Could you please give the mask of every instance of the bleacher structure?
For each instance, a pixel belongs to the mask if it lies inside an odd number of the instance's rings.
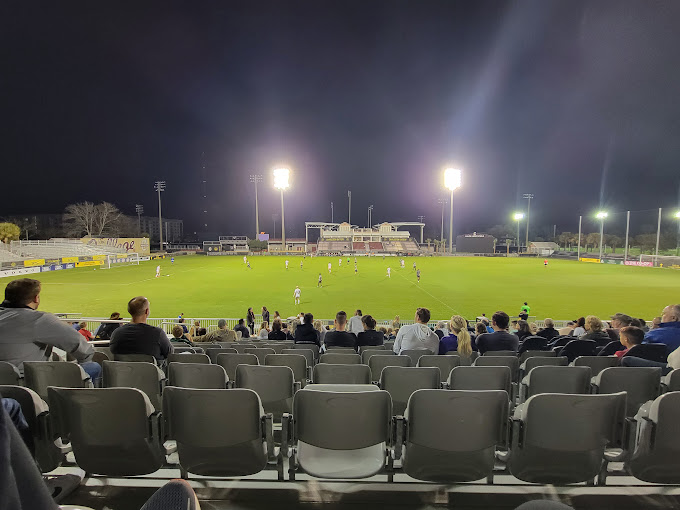
[[[315,246],[311,245],[307,250],[322,254],[339,254],[372,255],[384,254],[397,255],[415,255],[421,252],[418,244],[408,230],[398,230],[403,226],[415,226],[421,228],[421,238],[424,224],[420,223],[384,223],[368,228],[357,227],[345,222],[337,224],[332,223],[306,222],[306,228],[307,232],[310,228],[319,228],[320,236]]]
[[[16,262],[22,261],[26,258],[10,251],[10,246],[1,241],[0,242],[0,264],[4,262]]]
[[[113,256],[127,253],[124,248],[118,248],[111,246],[97,246],[84,244],[80,239],[60,239],[57,238],[48,240],[26,240],[12,241],[10,245],[10,251],[14,254],[24,258],[45,259],[54,259],[66,257],[94,256],[95,255],[109,255]]]

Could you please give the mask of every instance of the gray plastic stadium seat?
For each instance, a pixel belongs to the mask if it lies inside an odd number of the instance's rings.
[[[386,350],[385,346],[383,345],[376,345],[378,346],[372,345],[363,345],[358,347],[358,353],[361,354],[365,351],[368,350]]]
[[[285,344],[279,343],[264,343],[259,347],[264,348],[269,348],[274,350],[276,355],[277,354],[282,354],[282,350],[286,348]]]
[[[0,361],[0,385],[18,385],[22,377],[17,367],[9,362]]]
[[[394,356],[395,354],[393,351],[384,349],[380,350],[381,349],[367,349],[360,353],[361,359],[361,363],[367,365],[369,360],[371,356],[376,355]]]
[[[482,355],[485,356],[517,356],[517,352],[512,350],[497,350],[495,351],[487,351]]]
[[[647,413],[642,416],[638,416],[638,430],[637,439],[634,450],[626,466],[628,472],[637,478],[650,483],[673,484],[680,484],[680,439],[677,433],[677,427],[680,422],[680,392],[672,392],[660,396],[653,401]]]
[[[208,355],[204,354],[189,353],[183,354],[179,354],[173,353],[169,354],[167,360],[168,364],[175,362],[186,363],[195,363],[210,364],[211,361]]]
[[[519,358],[521,363],[525,362],[527,358],[532,357],[554,357],[558,354],[554,351],[550,350],[529,350],[522,352]]]
[[[268,456],[273,456],[274,450],[271,419],[267,419],[258,395],[250,389],[214,390],[167,387],[164,393],[164,411],[168,437],[176,441],[182,477],[187,479],[189,473],[208,476],[237,477],[252,475],[266,469]],[[280,480],[283,471],[279,468]]]
[[[186,347],[173,345],[173,353],[179,354],[182,353],[189,353],[194,354],[197,352],[191,347]]]
[[[593,376],[597,376],[602,370],[619,365],[619,359],[615,356],[578,356],[573,362],[573,366],[587,366],[591,368],[592,374]]]
[[[455,390],[502,390],[507,392],[510,397],[511,394],[512,381],[510,368],[506,366],[484,366],[480,367],[474,366],[460,366],[452,369],[447,382],[448,389]]]
[[[440,377],[442,381],[446,381],[452,369],[460,365],[460,356],[456,355],[452,355],[425,355],[419,358],[417,366],[420,367],[437,367],[440,371]]]
[[[56,386],[70,388],[81,388],[92,387],[89,377],[80,366],[74,363],[66,362],[53,362],[41,361],[39,362],[24,362],[24,382],[25,386],[30,388],[38,394],[43,400],[47,400],[47,386]]]
[[[374,355],[369,358],[368,365],[371,371],[371,380],[375,382],[379,381],[383,369],[388,366],[407,367],[412,367],[412,359],[408,356],[388,356]]]
[[[396,342],[393,340],[389,340],[391,341],[385,341],[384,344],[383,344],[386,350],[393,351],[394,343]]]
[[[474,366],[478,367],[485,366],[506,366],[510,368],[513,382],[518,382],[519,370],[519,359],[515,356],[495,356],[488,353],[486,355],[478,357],[474,362]]]
[[[330,352],[331,351],[337,353],[347,353],[351,354],[356,352],[356,351],[353,347],[329,346],[331,347],[326,347],[326,352]],[[299,344],[297,345],[301,345],[303,344]]]
[[[592,482],[601,471],[606,447],[613,444],[624,417],[626,394],[622,392],[606,395],[539,394],[531,397],[514,411],[512,438],[507,466],[512,475],[526,482],[557,485],[584,482]]]
[[[209,347],[205,349],[205,354],[209,356],[211,364],[217,364],[217,356],[220,354],[238,354],[238,350],[231,348],[213,347]]]
[[[315,384],[371,384],[371,374],[370,369],[367,365],[361,364],[352,365],[346,364],[337,364],[321,363],[314,366],[312,379]]]
[[[369,383],[370,384],[309,384],[305,389],[309,390],[322,391],[347,392],[381,391],[377,385]],[[343,365],[346,367],[356,367],[356,365]]]
[[[241,364],[236,367],[235,387],[250,389],[257,393],[266,412],[272,414],[275,420],[280,420],[283,414],[291,412],[294,393],[294,377],[293,372],[288,366],[254,366]]]
[[[380,378],[380,388],[388,391],[392,399],[394,415],[403,415],[410,397],[414,391],[421,389],[441,389],[440,372],[437,367],[397,367],[391,366],[383,368]]]
[[[577,394],[588,394],[590,390],[591,371],[589,367],[555,366],[549,366],[541,365],[531,369],[521,382],[520,395],[520,402],[523,402],[534,395],[546,393]]]
[[[235,343],[229,346],[231,348],[237,351],[237,353],[241,354],[245,354],[246,349],[253,348],[252,342],[249,342],[245,343]]]
[[[112,356],[110,359],[109,357],[106,353],[99,351],[95,351],[92,357],[92,361],[97,363],[101,366],[103,366],[103,361],[108,361],[112,360]]]
[[[161,414],[156,412],[147,397],[142,391],[132,388],[72,389],[50,387],[48,399],[54,436],[71,442],[77,465],[87,473],[111,476],[132,476],[149,474],[158,470],[165,462],[165,452],[161,435]]]
[[[520,365],[519,371],[520,379],[527,374],[534,368],[540,366],[565,366],[569,365],[567,357],[558,357],[554,356],[550,357],[542,357],[535,356],[529,358]]]
[[[479,352],[474,351],[468,356],[461,355],[458,351],[450,351],[445,354],[450,355],[458,355],[460,358],[460,366],[472,366],[477,358],[479,357]]]
[[[152,363],[158,365],[158,360],[154,356],[142,354],[114,354],[113,361],[130,362],[141,362]]]
[[[179,363],[175,362],[170,364],[168,370],[169,380],[168,385],[176,387],[198,389],[226,389],[228,380],[227,374],[223,367],[219,365],[190,363]]]
[[[304,355],[296,354],[271,354],[265,357],[265,365],[270,366],[284,366],[288,367],[293,371],[294,377],[294,381],[304,387],[308,382],[308,375],[307,360]]]
[[[411,366],[416,367],[419,360],[422,356],[427,355],[435,355],[438,353],[434,353],[428,349],[416,349],[418,350],[412,349],[414,350],[402,350],[399,355],[404,356],[409,356],[411,359]]]
[[[253,354],[257,356],[260,365],[264,365],[266,356],[272,354],[276,354],[275,350],[268,348],[246,348],[244,353]]]
[[[344,364],[361,364],[361,356],[357,354],[329,352],[330,353],[325,353],[320,356],[319,363]]]
[[[63,460],[64,455],[55,444],[49,433],[50,421],[48,405],[38,394],[29,388],[13,385],[0,386],[0,396],[16,400],[20,405],[33,440],[34,451],[32,452],[41,472],[48,472],[57,468]]]
[[[106,356],[108,360],[113,360],[114,357],[112,351],[111,353],[110,347],[96,346],[94,346],[95,352],[101,352],[106,355]]]
[[[662,387],[664,392],[669,392],[680,391],[680,369],[670,371],[667,375],[662,378]]]
[[[283,422],[283,438],[291,438],[295,448],[290,452],[287,444],[281,445],[285,456],[290,453],[289,478],[294,481],[296,465],[311,476],[326,478],[366,478],[384,471],[388,460],[387,449],[392,411],[390,395],[385,391],[350,391],[344,392],[304,389],[297,393],[294,400],[294,419],[292,432],[288,419]]]
[[[313,367],[315,364],[315,358],[314,351],[310,349],[298,348],[286,348],[281,350],[281,354],[295,354],[304,356],[306,358],[308,367]]]
[[[259,360],[254,354],[226,353],[224,354],[220,353],[217,357],[217,364],[221,365],[225,370],[230,381],[234,381],[236,377],[236,369],[239,364],[253,365],[259,365]]]
[[[411,395],[405,415],[407,435],[397,419],[397,443],[394,450],[399,452],[399,438],[406,435],[402,460],[402,470],[414,479],[443,483],[455,483],[485,479],[492,483],[496,446],[504,442],[503,434],[508,414],[508,394],[504,391],[456,391],[423,389],[415,392]]]
[[[635,415],[641,405],[648,401],[653,400],[659,395],[660,389],[661,368],[635,367],[613,367],[605,369],[592,379],[594,393],[605,394],[625,391],[627,395],[626,408],[626,416],[631,417]]]
[[[104,361],[102,375],[102,388],[108,388],[125,387],[138,389],[145,393],[156,410],[160,411],[162,406],[161,399],[162,384],[165,379],[165,374],[156,366],[150,363],[132,362]]]

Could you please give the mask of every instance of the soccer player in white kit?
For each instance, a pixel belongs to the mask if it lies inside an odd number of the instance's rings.
[[[342,262],[342,258],[339,258],[339,267],[341,267]]]
[[[391,278],[391,269],[389,266],[387,269],[387,277],[390,278]]]
[[[296,286],[294,293],[295,305],[300,304],[301,288],[300,290],[299,286]]]
[[[328,273],[331,274],[332,265],[329,261],[328,266]]]
[[[287,259],[285,262],[285,266],[286,270],[287,270],[289,266],[289,262]]]
[[[247,263],[247,256],[245,256],[243,257],[244,263],[244,264]]]
[[[158,278],[160,275],[161,267],[159,264],[156,269],[156,276],[154,277]]]

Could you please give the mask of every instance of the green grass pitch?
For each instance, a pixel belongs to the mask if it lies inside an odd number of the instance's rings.
[[[117,310],[127,315],[126,304],[131,297],[145,294],[151,301],[151,317],[173,317],[183,312],[186,317],[244,317],[249,305],[258,313],[263,305],[285,317],[301,311],[312,312],[317,318],[331,318],[341,309],[351,313],[357,308],[380,319],[392,319],[396,313],[406,319],[412,319],[416,307],[425,306],[431,310],[433,319],[448,318],[454,313],[472,318],[484,312],[489,316],[499,308],[515,316],[524,300],[531,304],[531,314],[541,318],[570,319],[581,315],[594,314],[604,317],[620,311],[648,319],[660,314],[665,305],[679,301],[680,272],[675,270],[586,263],[550,259],[548,267],[544,267],[542,258],[425,257],[407,258],[405,269],[401,269],[396,257],[358,257],[358,274],[354,274],[354,257],[348,265],[346,256],[339,268],[337,257],[289,257],[289,270],[285,269],[283,256],[253,256],[249,258],[252,269],[246,268],[242,257],[179,256],[171,266],[170,258],[106,270],[86,268],[28,275],[42,280],[41,310],[56,312],[80,312],[85,316],[103,317]],[[293,293],[296,284],[302,288],[302,304],[294,306]],[[412,266],[414,260],[422,271],[421,282],[417,282]],[[155,279],[155,269],[160,261],[162,277]],[[319,272],[323,278],[323,288],[316,288]],[[391,266],[391,279],[386,277],[387,266]],[[327,263],[332,262],[332,273],[328,274]]]

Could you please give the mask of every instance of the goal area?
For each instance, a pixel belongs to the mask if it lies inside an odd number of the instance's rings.
[[[127,266],[132,265],[139,265],[140,259],[139,254],[135,253],[128,254],[108,255],[103,265],[99,268],[104,269],[109,269],[117,267]]]
[[[667,268],[680,269],[680,256],[666,256],[644,255],[640,255],[640,262],[649,263],[655,267],[662,267]]]

